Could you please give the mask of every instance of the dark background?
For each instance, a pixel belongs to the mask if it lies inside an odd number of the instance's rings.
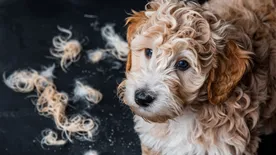
[[[82,112],[85,110],[90,113],[93,117],[97,117],[100,121],[99,133],[95,138],[95,142],[82,142],[75,140],[73,144],[69,143],[61,147],[46,147],[43,149],[40,145],[41,131],[47,128],[56,129],[52,120],[38,115],[33,104],[25,97],[31,94],[24,94],[16,93],[9,89],[1,81],[0,86],[0,155],[56,155],[81,155],[86,151],[91,149],[96,150],[102,155],[141,155],[139,140],[133,129],[132,114],[126,106],[119,102],[116,96],[116,87],[124,77],[124,64],[119,70],[111,68],[113,60],[106,60],[94,65],[89,63],[84,52],[80,61],[69,67],[69,72],[65,73],[58,67],[55,72],[56,77],[55,82],[59,90],[72,94],[74,86],[74,80],[80,78],[101,91],[104,95],[102,102],[88,109],[86,104],[81,102],[71,103],[76,109],[68,109],[68,113]],[[50,56],[49,49],[52,44],[52,37],[58,34],[56,27],[58,25],[66,28],[73,27],[73,38],[81,40],[87,36],[89,39],[84,46],[84,50],[94,49],[98,47],[104,47],[104,42],[101,37],[99,31],[95,31],[90,25],[95,19],[84,18],[84,14],[98,15],[99,27],[103,26],[107,23],[116,23],[115,30],[125,37],[126,29],[124,26],[124,21],[131,9],[138,10],[142,10],[147,0],[122,0],[118,1],[112,0],[11,0],[0,0],[0,75],[4,72],[10,73],[17,69],[32,68],[40,70],[42,65],[48,66],[58,61],[47,58],[46,56]],[[259,155],[275,155],[274,147],[276,135],[262,137]]]

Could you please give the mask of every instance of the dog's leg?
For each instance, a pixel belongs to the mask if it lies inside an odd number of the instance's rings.
[[[145,145],[141,144],[142,151],[142,155],[160,155],[160,153],[153,151],[147,147]]]

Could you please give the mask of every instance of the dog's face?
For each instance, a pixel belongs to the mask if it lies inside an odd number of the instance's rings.
[[[128,58],[126,74],[126,80],[121,83],[118,90],[120,95],[123,99],[124,103],[128,105],[134,113],[150,121],[157,122],[163,122],[182,114],[186,106],[196,101],[201,96],[208,96],[206,99],[215,104],[225,100],[230,92],[240,79],[245,70],[247,63],[247,57],[243,55],[239,58],[242,51],[238,47],[235,43],[231,42],[222,44],[221,42],[225,41],[220,31],[226,30],[227,25],[223,26],[216,25],[212,27],[209,22],[219,23],[214,15],[209,14],[195,5],[187,6],[184,2],[160,0],[149,2],[146,11],[136,12],[128,19],[128,33],[127,35],[130,51]],[[227,50],[223,55],[229,58],[233,58],[231,61],[225,60],[222,65],[218,60],[219,55],[217,50]],[[239,68],[233,67],[229,69],[235,62]],[[233,73],[233,77],[228,77]]]

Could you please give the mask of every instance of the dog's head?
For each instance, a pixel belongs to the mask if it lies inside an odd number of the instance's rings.
[[[186,106],[204,98],[211,104],[220,104],[226,100],[243,75],[249,62],[249,52],[243,49],[248,49],[250,45],[248,37],[241,32],[239,34],[232,26],[221,21],[213,14],[200,6],[194,3],[187,4],[183,1],[171,0],[153,0],[146,5],[146,10],[139,12],[133,12],[133,15],[127,19],[128,30],[127,37],[130,49],[126,70],[126,80],[121,83],[118,89],[119,95],[134,113],[150,121],[157,122],[163,122],[182,114]]]

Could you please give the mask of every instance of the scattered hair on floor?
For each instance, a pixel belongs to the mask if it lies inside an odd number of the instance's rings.
[[[77,79],[75,83],[74,96],[74,100],[84,99],[90,102],[97,104],[101,101],[103,97],[102,93],[101,93],[97,90],[87,85],[85,85],[79,81]]]
[[[80,56],[81,55],[79,55],[82,49],[82,47],[81,43],[77,40],[75,40],[71,39],[72,35],[72,32],[68,29],[62,28],[58,26],[58,30],[68,35],[67,36],[67,37],[59,35],[54,37],[52,40],[52,41],[54,48],[51,48],[50,51],[51,55],[52,55],[55,57],[60,59],[60,65],[63,71],[66,72],[66,70],[73,62],[77,62],[79,60]]]
[[[8,87],[17,92],[26,93],[34,91],[37,93],[37,98],[34,103],[39,114],[46,117],[53,119],[58,130],[62,131],[61,137],[59,140],[57,133],[50,129],[47,129],[42,132],[42,136],[41,145],[65,145],[68,141],[72,142],[73,137],[82,141],[92,141],[95,135],[97,134],[98,124],[97,119],[87,118],[80,114],[78,114],[68,117],[65,112],[69,101],[69,97],[66,93],[57,91],[55,84],[53,82],[55,65],[53,64],[52,66],[44,67],[42,71],[38,72],[32,69],[21,70],[13,72],[10,76],[6,77],[5,72],[3,75],[3,81]],[[63,71],[66,72],[67,68],[74,62],[78,61],[80,57],[80,53],[82,50],[82,44],[77,40],[72,39],[72,33],[70,29],[66,29],[58,26],[58,30],[64,34],[62,35],[57,35],[52,40],[53,46],[50,50],[50,53],[56,58],[60,59],[60,65]],[[122,37],[115,33],[113,25],[107,25],[101,28],[101,34],[106,43],[105,49],[98,49],[93,51],[87,52],[88,56],[92,63],[96,63],[105,58],[105,53],[110,53],[119,60],[126,61],[129,50],[127,42]],[[85,85],[79,81],[76,81],[74,92],[74,100],[83,99],[96,104],[102,100],[103,96],[99,91],[87,85]],[[84,154],[87,155],[98,155],[97,151],[89,151]],[[94,29],[96,29],[99,24],[97,20],[94,24]],[[116,63],[114,69],[120,68],[120,64]],[[94,18],[94,16],[86,15],[84,16],[88,18]]]
[[[43,137],[41,141],[41,145],[44,146],[42,145],[55,146],[59,146],[64,145],[68,142],[66,140],[62,139],[58,139],[58,137],[57,133],[50,129],[46,129],[42,131],[42,137]]]
[[[88,151],[87,151],[83,154],[86,155],[98,155],[98,152],[94,150],[90,150]]]
[[[65,136],[64,138],[68,139],[71,143],[73,141],[71,136],[74,136],[79,139],[83,140],[92,141],[93,139],[94,134],[97,129],[97,124],[90,118],[86,118],[81,115],[71,116],[73,117],[68,118],[65,113],[66,107],[67,107],[69,98],[67,94],[63,92],[58,92],[54,87],[48,86],[44,91],[38,98],[36,102],[36,107],[40,115],[47,117],[53,118],[57,128],[62,131]]]
[[[67,94],[63,92],[58,92],[55,85],[52,80],[49,80],[49,77],[53,77],[53,74],[46,74],[46,77],[42,75],[43,71],[38,74],[38,72],[30,69],[31,70],[26,70],[16,71],[6,78],[5,73],[3,76],[4,81],[7,86],[17,92],[28,93],[26,92],[37,91],[37,99],[34,103],[39,114],[46,117],[53,119],[55,123],[57,128],[62,131],[64,136],[67,136],[62,139],[67,139],[72,143],[72,136],[74,136],[78,139],[83,140],[92,141],[95,133],[98,127],[98,126],[94,120],[90,118],[86,118],[81,115],[76,115],[69,118],[66,115],[65,111],[68,104],[69,98]],[[53,72],[53,66],[44,70],[46,72]],[[93,98],[88,93],[88,99]]]
[[[101,34],[103,38],[106,42],[106,48],[110,49],[109,52],[118,59],[122,61],[126,61],[127,60],[127,56],[129,51],[128,44],[122,37],[115,33],[114,26],[115,25],[108,24],[107,25],[101,28]]]

